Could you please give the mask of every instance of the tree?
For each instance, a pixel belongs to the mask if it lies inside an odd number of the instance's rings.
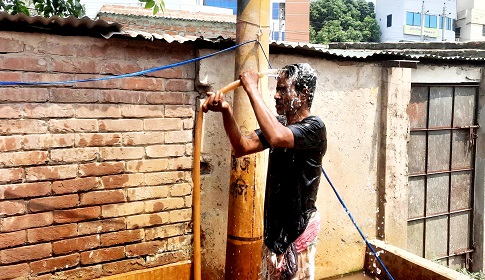
[[[311,43],[348,42],[378,42],[380,38],[380,30],[375,18],[374,3],[363,0],[317,0],[310,3],[310,39]]]
[[[45,17],[50,17],[56,15],[63,17],[66,17],[71,15],[79,18],[85,15],[85,9],[83,5],[81,5],[80,0],[32,0],[32,5],[27,4],[21,0],[0,0],[0,11],[4,11],[12,14],[23,13],[27,15],[31,15],[31,10],[33,10],[35,14],[41,15]]]
[[[137,0],[140,2],[145,3],[145,8],[149,9],[153,9],[153,15],[157,14],[160,10],[163,14],[165,10],[165,5],[163,0]]]

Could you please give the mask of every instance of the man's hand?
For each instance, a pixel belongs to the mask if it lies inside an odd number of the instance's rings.
[[[207,92],[208,97],[202,106],[202,109],[205,113],[209,111],[222,112],[230,108],[230,106],[228,102],[224,100],[223,95],[225,95],[221,92],[217,92],[215,93],[211,92]]]
[[[259,74],[257,72],[251,71],[241,73],[239,79],[240,77],[241,84],[247,93],[250,94],[258,91]]]

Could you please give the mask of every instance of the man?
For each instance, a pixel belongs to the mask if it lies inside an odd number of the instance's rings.
[[[310,111],[316,86],[316,74],[309,64],[302,63],[285,66],[278,76],[275,96],[276,108],[279,117],[275,117],[260,95],[258,87],[258,72],[245,72],[240,75],[242,85],[247,93],[260,127],[248,136],[243,136],[233,116],[232,108],[223,98],[223,93],[208,93],[208,98],[201,108],[206,112],[210,110],[222,113],[224,127],[237,157],[261,151],[270,147],[264,210],[264,240],[262,274],[262,279],[314,279],[314,270],[315,244],[319,229],[319,217],[315,204],[321,172],[321,162],[327,146],[325,125],[320,118],[311,115]]]

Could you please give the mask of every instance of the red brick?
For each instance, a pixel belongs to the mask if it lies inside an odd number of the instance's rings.
[[[53,279],[95,279],[100,278],[103,274],[102,266],[101,265],[97,265],[95,266],[81,267],[75,269],[57,272],[55,278]]]
[[[24,263],[22,264],[13,265],[7,266],[2,266],[0,270],[0,279],[16,279],[21,277],[25,279],[29,275],[30,271],[30,268],[28,264]]]
[[[181,262],[182,261],[189,260],[191,256],[181,249],[180,251],[170,252],[165,252],[157,254],[147,260],[146,265],[148,267],[161,266],[173,263]]]
[[[31,199],[29,203],[29,208],[30,212],[36,212],[70,208],[77,206],[79,201],[79,198],[77,194],[69,194],[71,195],[53,196]]]
[[[193,165],[193,159],[189,157],[176,157],[178,158],[174,158],[170,159],[169,164],[169,170],[191,170]]]
[[[80,162],[92,161],[97,159],[98,153],[98,148],[67,148],[65,149],[52,149],[50,153],[50,157],[53,162],[71,163]]]
[[[0,151],[11,151],[18,150],[20,149],[22,144],[21,143],[22,137],[20,136],[9,136],[3,137],[5,136],[0,136]]]
[[[127,187],[140,186],[144,184],[144,175],[140,173],[138,174],[126,174],[110,176],[106,176],[102,177],[102,180],[104,188],[109,189]]]
[[[123,144],[129,146],[136,145],[140,145],[155,144],[164,143],[164,134],[159,132],[142,132],[138,133],[124,133],[122,139],[123,137]]]
[[[52,71],[64,73],[97,73],[96,66],[96,61],[91,59],[85,59],[77,57],[74,59],[71,57],[52,57]]]
[[[10,87],[6,88],[0,88],[0,102],[46,102],[48,99],[48,90],[44,88],[13,88]],[[4,77],[2,80],[6,80]],[[16,78],[15,81],[19,81]]]
[[[137,91],[110,90],[105,90],[107,91],[101,91],[101,98],[102,102],[113,103],[119,103],[138,104],[142,104],[146,103],[146,93]]]
[[[21,105],[11,104],[4,104],[0,106],[0,118],[3,119],[17,119],[22,117],[23,109]]]
[[[165,132],[165,143],[168,144],[179,143],[183,143],[192,142],[192,138],[193,138],[191,130],[184,130],[182,131],[169,131]]]
[[[164,117],[164,110],[163,106],[157,105],[123,105],[121,108],[122,116],[125,117],[132,117],[145,118],[143,117],[151,118]]]
[[[73,86],[76,88],[91,88],[95,90],[102,89],[108,89],[119,88],[122,79],[112,79],[108,80],[105,80],[88,82],[78,83]],[[93,78],[93,74],[77,74],[75,79],[88,79]]]
[[[168,169],[169,163],[169,159],[149,159],[147,160],[136,160],[127,162],[126,166],[126,170],[129,172],[145,172],[164,171]]]
[[[94,118],[117,118],[121,117],[121,113],[119,105],[113,104],[84,104],[76,106],[76,118],[85,118],[89,119]]]
[[[192,236],[188,235],[184,235],[186,236],[179,236],[171,237],[166,239],[167,243],[167,250],[170,251],[175,251],[179,250],[188,249],[192,241]]]
[[[185,149],[186,151],[185,145],[181,144],[174,144],[172,145],[155,145],[146,147],[146,152],[148,157],[155,158],[171,157],[182,156],[185,154]]]
[[[152,255],[158,252],[164,251],[166,247],[166,242],[160,241],[149,241],[151,242],[138,243],[136,244],[126,245],[126,256],[129,257],[143,256],[148,255]]]
[[[140,229],[136,230],[128,230],[115,232],[104,234],[103,233],[100,237],[101,242],[101,246],[111,246],[121,244],[130,243],[143,240],[144,236],[144,231]]]
[[[125,217],[121,218],[116,218],[100,220],[93,221],[80,223],[78,225],[78,234],[81,235],[91,234],[98,233],[122,230],[126,228],[125,225]]]
[[[162,172],[146,173],[145,176],[145,184],[150,186],[151,185],[160,185],[172,183],[176,183],[181,180],[184,180],[184,172],[180,171],[172,171],[168,172]]]
[[[100,150],[100,155],[101,159],[106,160],[114,160],[135,159],[139,159],[144,157],[145,155],[145,151],[144,147],[101,147]]]
[[[125,200],[124,190],[106,190],[104,191],[98,191],[81,194],[81,204],[82,206],[87,205],[93,205],[106,204],[124,202]]]
[[[30,71],[43,72],[47,71],[47,63],[45,59],[39,57],[20,55],[13,55],[9,56],[3,56],[0,62],[0,68],[4,69],[13,70],[23,70]]]
[[[0,166],[3,167],[19,166],[34,165],[45,164],[48,160],[48,151],[30,151],[28,152],[5,152],[0,154]]]
[[[92,236],[87,236],[74,238],[53,242],[52,249],[54,255],[62,255],[71,253],[84,251],[96,248],[98,248],[100,244],[99,235],[90,235]]]
[[[195,126],[194,121],[193,119],[183,119],[183,129],[188,130],[192,130],[194,127]]]
[[[47,149],[63,147],[70,147],[74,146],[74,134],[39,134],[37,135],[27,135],[23,137],[23,148],[27,150],[34,149],[34,150],[39,149]]]
[[[95,163],[83,164],[79,165],[79,174],[82,176],[96,176],[112,174],[116,174],[120,173],[124,171],[124,166],[123,162],[102,162],[100,163]]]
[[[95,147],[104,146],[119,146],[121,143],[121,135],[117,133],[97,133],[95,134],[77,134],[76,137],[76,141],[75,139],[76,146],[82,147],[89,146],[97,146]],[[100,130],[102,130],[102,124],[100,124]]]
[[[44,182],[42,183],[30,183],[20,184],[6,185],[0,186],[0,199],[7,199],[24,198],[31,197],[48,195],[51,191],[51,187],[49,182]]]
[[[52,245],[49,243],[45,243],[41,244],[27,246],[24,246],[11,249],[5,249],[0,252],[0,264],[7,264],[24,261],[35,260],[44,258],[52,255]]]
[[[39,261],[31,262],[30,267],[33,274],[37,274],[42,273],[55,271],[61,269],[67,269],[71,267],[78,266],[80,258],[79,254],[72,254],[70,255],[64,256],[45,259]]]
[[[33,243],[50,241],[63,239],[68,237],[72,237],[77,235],[77,224],[65,224],[67,225],[52,226],[39,228],[29,229],[27,231],[27,238],[29,243]]]
[[[100,73],[105,74],[110,74],[115,75],[128,73],[137,72],[143,70],[139,65],[131,63],[132,62],[127,62],[111,60],[106,60],[108,61],[104,61],[100,70]]]
[[[21,52],[24,50],[24,46],[23,42],[15,39],[4,37],[4,33],[0,38],[0,52],[3,53],[12,53]]]
[[[176,223],[180,222],[191,221],[192,217],[192,209],[184,209],[180,210],[173,210],[169,212],[170,219],[170,223]]]
[[[165,185],[167,186],[163,186],[147,187],[147,186],[132,188],[127,189],[127,197],[129,201],[143,200],[157,198],[163,198],[168,196],[170,187],[169,185]]]
[[[70,104],[55,104],[50,103],[46,104],[26,104],[24,108],[25,112],[25,118],[61,118],[74,117],[74,107]]]
[[[163,89],[163,84],[162,79],[155,78],[135,77],[131,77],[129,78],[125,78],[121,80],[121,87],[122,89],[133,90],[140,90],[159,91]]]
[[[22,200],[16,200],[14,201],[0,201],[0,217],[5,216],[9,216],[19,214],[25,214],[27,209],[26,208],[26,203]]]
[[[0,134],[13,134],[36,133],[47,133],[47,122],[42,120],[36,120],[26,119],[22,120],[0,120]]]
[[[169,221],[169,213],[167,212],[163,212],[161,213],[148,214],[136,215],[127,217],[126,223],[128,229],[140,228],[151,227],[156,225],[167,224]]]
[[[54,180],[67,179],[76,177],[77,173],[77,165],[58,165],[56,166],[44,166],[25,168],[26,178],[27,181]]]
[[[96,177],[89,177],[87,178],[78,178],[69,180],[57,181],[52,183],[52,190],[54,194],[76,193],[78,192],[87,191],[100,188],[101,184]]]
[[[141,202],[133,202],[117,204],[103,205],[102,208],[102,218],[116,217],[132,215],[142,213],[144,210],[144,202],[140,201]]]
[[[194,115],[194,106],[188,105],[165,105],[165,117],[168,118],[182,118],[193,117]]]
[[[23,80],[22,79],[22,73],[21,71],[15,72],[7,71],[9,72],[1,71],[0,69],[0,80],[5,81],[11,81],[15,82]],[[8,95],[7,97],[4,97],[4,93],[10,92],[11,87],[3,87],[4,90],[0,89],[0,101],[9,101],[7,100],[2,100],[5,98],[9,99]]]
[[[170,78],[174,79],[181,78],[188,78],[185,76],[187,76],[184,70],[180,69],[180,67],[176,67],[178,68],[172,68],[154,72],[145,74],[146,76],[164,78]],[[155,67],[160,65],[152,65],[148,67],[145,68],[150,68]]]
[[[164,92],[159,92],[161,93],[155,92],[157,93],[148,93],[146,98],[148,103],[151,104],[162,104],[181,105],[187,105],[189,100],[184,92],[171,92],[170,93]]]
[[[109,248],[105,248],[81,253],[81,262],[83,265],[90,264],[105,262],[110,261],[121,259],[125,257],[125,251],[124,247],[113,247]]]
[[[183,197],[168,197],[170,198],[165,198],[145,201],[145,213],[155,212],[159,212],[167,210],[178,209],[183,208],[185,203]]]
[[[64,103],[91,103],[99,101],[99,93],[97,90],[87,89],[81,89],[59,88],[52,88],[50,94],[49,99],[51,102]]]
[[[132,259],[124,260],[116,262],[111,262],[103,264],[102,267],[105,274],[114,275],[129,272],[146,268],[145,265],[144,267],[145,262],[143,258],[135,258],[137,259]]]
[[[144,120],[144,128],[145,130],[154,131],[159,131],[178,130],[182,130],[183,126],[183,124],[182,119],[172,118],[156,118],[154,119],[148,119]]]
[[[26,232],[27,231],[23,230],[22,231],[18,231],[14,232],[0,234],[0,249],[11,247],[13,247],[24,244],[27,242],[27,237]]]
[[[68,210],[58,210],[54,211],[54,222],[59,224],[63,223],[67,223],[76,222],[95,219],[100,217],[101,209],[98,205],[93,207],[79,208]]]
[[[30,214],[19,216],[5,217],[1,223],[1,231],[6,232],[14,231],[23,229],[39,227],[51,225],[53,222],[53,214],[50,212],[45,212],[47,213]]]
[[[97,120],[93,119],[62,119],[58,120],[49,120],[49,131],[55,133],[76,132],[96,132],[98,129]]]
[[[192,192],[192,185],[188,183],[184,183],[182,184],[175,184],[171,187],[170,192],[170,196],[175,197],[186,196],[191,194]]]
[[[30,73],[28,72],[23,74],[23,81],[34,82],[56,82],[61,81],[74,80],[75,76],[71,74],[64,74],[58,73],[54,74],[46,73]]]
[[[14,182],[19,181],[23,178],[23,168],[10,168],[6,169],[0,168],[0,183],[10,183]],[[0,186],[0,198],[1,198],[3,194],[1,189],[2,189]]]
[[[143,120],[133,119],[121,119],[113,120],[109,119],[111,120],[100,120],[99,123],[99,130],[102,131],[114,132],[121,131],[142,131],[143,129]]]
[[[174,224],[166,225],[158,227],[153,227],[146,229],[145,230],[145,239],[148,240],[161,239],[165,239],[168,237],[177,236],[181,235],[185,233],[186,224],[184,223],[177,223],[179,224]]]
[[[175,79],[171,79],[166,82],[165,87],[165,91],[169,92],[173,91],[178,92],[195,91],[194,81],[192,80]]]

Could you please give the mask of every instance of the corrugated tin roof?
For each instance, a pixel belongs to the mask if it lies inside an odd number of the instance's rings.
[[[51,33],[66,35],[74,35],[97,36],[101,34],[108,34],[112,32],[117,32],[121,31],[121,25],[114,23],[108,23],[102,20],[97,20],[95,21],[87,17],[84,17],[80,19],[72,16],[66,18],[62,18],[58,16],[53,16],[49,18],[38,16],[31,17],[21,14],[11,15],[5,12],[0,12],[0,30],[17,31],[23,31]]]
[[[401,59],[425,61],[474,62],[482,64],[485,60],[485,51],[480,44],[461,44],[461,46],[474,49],[460,49],[456,48],[446,49],[432,49],[430,45],[423,49],[417,49],[409,48],[400,50],[392,49],[385,49],[386,45],[395,48],[396,44],[369,44],[369,49],[365,49],[367,45],[361,43],[352,48],[352,44],[340,44],[323,45],[303,43],[272,41],[269,47],[274,51],[281,51],[297,53],[309,53],[315,56],[323,56],[336,59],[369,60]],[[49,18],[39,17],[29,17],[22,14],[12,15],[0,11],[0,30],[52,33],[66,35],[97,36],[101,35],[106,38],[117,36],[150,40],[161,40],[171,43],[201,42],[206,45],[217,47],[218,44],[226,45],[234,45],[234,41],[230,39],[218,38],[207,38],[192,36],[184,36],[152,33],[136,30],[121,30],[121,26],[116,23],[108,23],[102,20],[92,20],[86,17],[79,19],[73,17],[63,18],[56,16]],[[414,46],[418,47],[422,45],[406,44],[410,47]]]
[[[174,19],[186,21],[200,21],[232,23],[235,24],[236,22],[236,16],[232,14],[208,13],[209,12],[195,11],[173,10],[165,10],[165,13],[160,12],[154,15],[151,9],[146,9],[142,7],[121,5],[104,4],[98,13],[98,16],[102,14],[127,15],[133,17],[160,18]]]

